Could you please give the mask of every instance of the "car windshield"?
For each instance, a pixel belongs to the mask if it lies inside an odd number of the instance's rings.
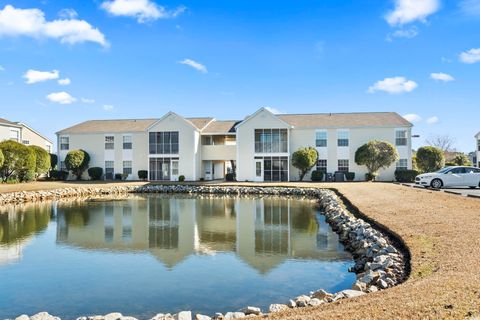
[[[439,173],[445,173],[449,171],[450,169],[451,171],[451,167],[446,167],[438,171],[435,172]]]

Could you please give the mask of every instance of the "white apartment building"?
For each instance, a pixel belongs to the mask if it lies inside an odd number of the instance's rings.
[[[319,160],[315,169],[330,173],[338,171],[354,172],[357,180],[364,180],[367,169],[354,163],[355,151],[366,142],[373,140],[389,141],[397,147],[401,158],[398,162],[380,173],[379,180],[393,181],[395,169],[412,169],[411,124],[395,112],[370,113],[274,114],[263,108],[242,120],[217,120],[213,118],[185,118],[170,111],[160,119],[99,120],[87,121],[57,132],[60,167],[64,168],[64,159],[69,150],[83,149],[91,156],[90,167],[103,167],[106,179],[111,179],[117,173],[129,173],[129,179],[138,179],[138,170],[147,170],[150,181],[176,181],[181,174],[189,181],[223,179],[228,172],[235,172],[238,181],[298,181],[300,172],[291,165],[291,154],[302,147],[315,147],[319,153]]]
[[[52,153],[53,149],[53,142],[33,129],[27,125],[23,123],[19,122],[14,122],[1,118],[0,119],[0,141],[7,140],[13,140],[17,142],[21,143],[25,145],[35,145],[44,148],[47,152]]]
[[[478,133],[477,133],[475,137],[476,147],[475,151],[476,157],[473,161],[477,163],[474,163],[475,166],[480,167],[480,132]]]

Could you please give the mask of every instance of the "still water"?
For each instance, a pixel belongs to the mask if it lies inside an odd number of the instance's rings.
[[[85,201],[75,200],[34,204],[0,209],[0,319],[11,318],[23,313],[32,314],[43,310],[69,320],[81,315],[104,314],[115,311],[141,318],[150,317],[160,312],[171,313],[186,310],[207,314],[237,310],[248,305],[258,306],[265,310],[270,303],[282,303],[293,297],[321,288],[331,292],[349,288],[356,278],[346,270],[353,265],[352,256],[346,252],[322,216],[315,201],[274,197],[211,197],[175,195],[133,195],[114,201]]]

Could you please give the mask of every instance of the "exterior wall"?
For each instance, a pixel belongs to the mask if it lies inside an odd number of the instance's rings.
[[[289,126],[269,112],[265,110],[261,110],[257,114],[237,127],[237,166],[236,173],[238,181],[244,181],[246,180],[253,181],[255,177],[255,164],[254,160],[255,156],[289,156],[289,153],[280,153],[258,154],[255,153],[254,136],[255,129],[287,129]]]
[[[202,156],[202,160],[235,160],[236,156],[236,150],[237,150],[235,145],[205,145],[201,148],[202,150],[201,154]]]
[[[52,153],[53,151],[53,144],[49,141],[39,135],[27,127],[23,126],[22,128],[22,132],[21,137],[22,141],[27,140],[29,141],[29,145],[35,145],[44,148],[47,152]]]

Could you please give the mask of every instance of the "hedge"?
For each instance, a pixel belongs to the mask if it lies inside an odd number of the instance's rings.
[[[99,180],[102,178],[103,172],[103,168],[99,167],[92,167],[87,170],[88,174],[92,181],[93,180]]]
[[[419,172],[415,170],[396,170],[395,173],[395,178],[397,182],[410,183],[415,181],[415,177],[419,175]]]
[[[316,182],[323,181],[324,176],[324,172],[323,171],[315,170],[311,173],[311,181]]]
[[[139,179],[143,180],[147,180],[148,176],[148,171],[146,170],[140,170],[139,169],[138,174]]]

